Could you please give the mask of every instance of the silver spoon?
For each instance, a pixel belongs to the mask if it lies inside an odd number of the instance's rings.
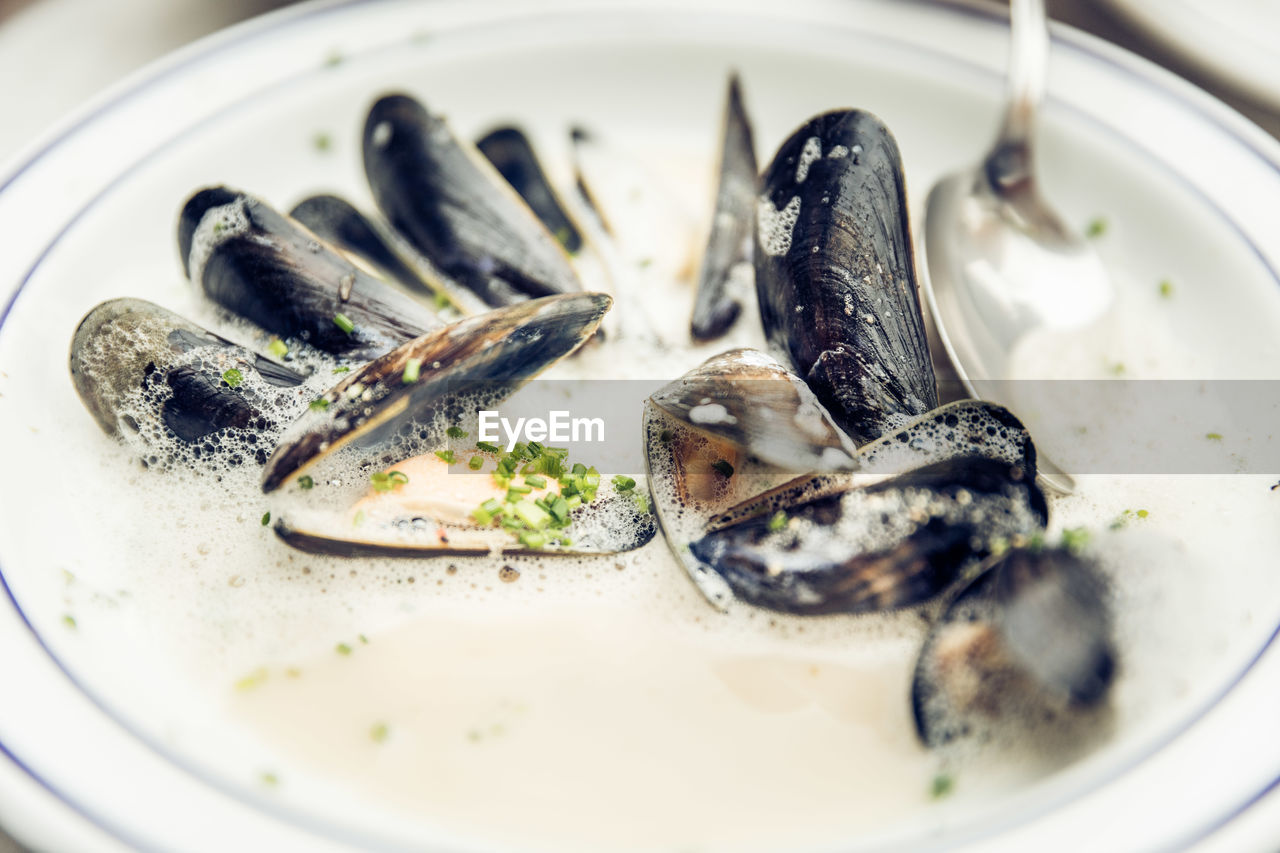
[[[1011,46],[1008,100],[1000,132],[991,150],[976,167],[944,178],[929,193],[924,220],[925,292],[941,340],[966,390],[974,397],[1002,402],[1010,373],[1010,356],[1018,342],[1033,331],[1082,328],[1099,321],[1114,299],[1112,283],[1098,256],[1082,236],[1066,226],[1038,192],[1033,156],[1036,115],[1043,95],[1049,40],[1043,0],[1011,0]],[[1074,480],[1042,455],[1040,469],[1042,481],[1061,492],[1074,491]]]

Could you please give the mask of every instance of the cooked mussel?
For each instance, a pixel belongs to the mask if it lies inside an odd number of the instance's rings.
[[[735,284],[735,276],[752,281],[752,237],[757,189],[758,170],[750,121],[743,104],[739,78],[735,73],[730,80],[723,122],[718,183],[710,233],[700,269],[690,334],[697,340],[709,340],[723,335],[739,317],[742,306]]]
[[[756,286],[764,328],[771,343],[789,355],[795,367],[845,431],[858,442],[866,442],[937,406],[937,395],[916,281],[901,161],[893,136],[877,117],[859,110],[842,110],[818,115],[794,132],[781,146],[764,174],[758,203],[755,254]]]
[[[801,380],[766,353],[744,347],[715,356],[651,396],[652,402],[671,416],[685,424],[735,446],[766,463],[791,472],[851,470],[857,466],[853,458],[856,448],[832,421],[829,415]]]
[[[246,430],[255,440],[232,454],[250,451],[264,460],[271,430],[277,426],[279,400],[302,383],[303,376],[282,365],[232,343],[155,304],[141,300],[121,298],[103,302],[86,315],[76,330],[70,350],[70,372],[79,397],[101,427],[110,435],[127,438],[136,436],[153,446],[169,435],[190,444],[226,429]]]
[[[963,567],[987,555],[996,541],[1033,533],[1047,524],[1047,506],[1033,479],[1019,467],[978,456],[965,456],[932,464],[871,485],[779,507],[771,514],[755,516],[714,531],[689,545],[692,556],[717,572],[740,599],[762,607],[796,613],[862,612],[907,606],[932,598],[952,582]]]
[[[290,217],[282,215],[258,198],[222,186],[202,189],[187,201],[179,218],[178,239],[185,272],[217,304],[280,337],[297,339],[325,352],[354,359],[371,359],[442,324],[433,311],[362,269]]]
[[[548,179],[527,136],[520,128],[508,125],[495,128],[476,141],[477,148],[519,195],[570,255],[580,252],[585,244],[584,236]]]
[[[1066,548],[1015,547],[990,560],[974,578],[956,594],[929,635],[917,663],[912,685],[912,705],[917,731],[924,744],[935,748],[963,736],[989,737],[995,725],[1009,727],[1051,725],[1061,731],[1075,712],[1097,708],[1104,701],[1117,667],[1107,586],[1094,562]]]
[[[528,298],[582,290],[562,246],[489,163],[455,137],[443,119],[406,94],[392,94],[379,99],[370,110],[363,133],[364,167],[376,204],[388,221],[445,274],[474,291],[489,305],[500,306]]]

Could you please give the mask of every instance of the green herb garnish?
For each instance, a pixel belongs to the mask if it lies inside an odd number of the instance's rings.
[[[1212,441],[1222,441],[1223,439],[1222,434],[1214,432],[1206,433],[1205,438]]]
[[[313,399],[308,406],[311,411],[322,412],[327,410],[330,405],[330,401],[323,397]]]
[[[228,385],[232,389],[239,387],[243,383],[244,379],[242,372],[234,367],[225,371],[222,375],[222,381]]]
[[[946,774],[938,774],[933,778],[930,788],[930,796],[934,799],[940,799],[948,795],[952,792],[954,785],[954,781],[950,775]]]
[[[457,426],[450,426],[446,431],[446,433],[450,438],[459,439],[467,436],[468,432]]]
[[[405,384],[411,384],[417,382],[420,377],[421,359],[415,358],[411,358],[407,360],[406,365],[402,374],[402,382]]]
[[[279,338],[272,338],[268,346],[268,352],[272,355],[279,359],[283,359],[289,352],[288,346]]]
[[[622,475],[617,475],[612,479],[612,483],[616,491],[621,492],[631,491],[636,485],[636,481],[632,478]]]
[[[270,510],[262,515],[261,522],[261,526],[268,526],[271,520],[271,515]]]
[[[321,131],[314,135],[312,140],[314,148],[318,151],[325,152],[331,148],[332,142],[331,136],[326,132]]]
[[[340,366],[333,369],[332,372],[335,375],[349,372],[351,368],[348,366]]]
[[[352,647],[345,643],[338,643],[335,648],[335,650],[339,655],[347,656],[352,653]]]
[[[1090,221],[1086,227],[1085,232],[1085,236],[1091,239],[1095,239],[1100,237],[1105,234],[1108,228],[1108,221],[1103,217],[1099,216]]]
[[[475,446],[480,451],[491,453],[496,453],[500,452],[500,448],[498,446],[488,442],[478,441]]]
[[[1174,287],[1170,279],[1164,279],[1159,283],[1158,290],[1160,297],[1167,299],[1172,298],[1174,291]]]
[[[354,331],[355,326],[352,320],[342,313],[335,313],[333,316],[333,322],[344,332],[349,335]]]
[[[300,487],[304,490],[309,490],[313,488],[315,484],[313,478],[309,475],[304,475],[299,477],[297,481]]]
[[[434,294],[433,301],[434,307],[438,310],[442,310],[451,307],[452,302],[449,296],[442,292],[438,291]]]
[[[402,472],[393,470],[389,472],[375,472],[370,475],[370,482],[375,491],[380,492],[387,492],[392,490],[409,482],[409,478]]]
[[[532,474],[525,475],[525,484],[532,487],[541,489],[546,487],[547,481],[544,477]]]
[[[474,454],[468,461],[468,466],[471,471],[480,470],[484,462],[483,457]]]
[[[456,461],[455,451],[449,449],[434,452],[436,456],[446,463],[450,465],[454,464]]]
[[[1091,538],[1091,535],[1085,527],[1068,528],[1063,531],[1061,541],[1061,545],[1073,553],[1078,553],[1087,545]]]
[[[376,743],[383,743],[387,738],[389,733],[389,729],[386,723],[380,722],[373,725],[370,730],[370,738]]]
[[[779,510],[771,517],[768,523],[768,529],[772,532],[778,532],[787,527],[788,517],[785,511]]]

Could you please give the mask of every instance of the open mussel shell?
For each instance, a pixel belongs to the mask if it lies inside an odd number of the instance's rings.
[[[483,556],[488,554],[525,555],[536,553],[560,556],[588,556],[625,552],[641,547],[653,538],[657,529],[653,516],[628,497],[602,496],[574,511],[572,544],[551,546],[539,551],[532,551],[516,542],[506,530],[446,523],[421,515],[407,514],[383,523],[365,522],[358,526],[348,524],[334,525],[332,514],[292,515],[278,518],[274,526],[275,533],[290,546],[306,552],[345,557]]]
[[[737,319],[742,309],[741,296],[733,286],[735,276],[744,276],[747,281],[753,281],[752,252],[758,172],[751,125],[743,104],[739,78],[735,73],[730,80],[723,122],[719,175],[710,233],[700,269],[691,326],[692,337],[697,340],[711,340],[724,334]]]
[[[372,218],[341,197],[330,194],[320,194],[305,198],[290,211],[290,215],[323,240],[371,265],[385,277],[403,285],[412,293],[427,294],[438,304],[451,305],[465,314],[480,313],[487,308],[472,294],[448,279],[405,243],[404,239],[380,222]]]
[[[755,262],[756,284],[763,324],[770,343],[789,354],[793,364],[843,429],[861,444],[937,407],[937,393],[917,287],[900,153],[891,133],[877,117],[859,110],[843,110],[818,115],[794,132],[782,145],[763,175],[757,208]]]
[[[651,396],[652,402],[680,422],[737,446],[761,461],[792,472],[850,470],[858,467],[853,457],[858,452],[801,380],[766,353],[747,348],[728,351],[712,358]]]
[[[70,372],[79,397],[104,431],[116,437],[138,436],[153,441],[171,435],[187,443],[195,442],[222,429],[265,430],[274,417],[264,411],[259,389],[292,389],[301,384],[304,377],[288,368],[219,337],[168,310],[144,300],[121,298],[99,304],[79,323],[70,348]],[[238,372],[234,388],[225,378],[232,369]]]
[[[367,364],[321,397],[316,407],[292,426],[268,461],[263,476],[263,492],[273,492],[324,454],[330,453],[358,437],[368,438],[373,431],[389,431],[400,419],[409,420],[453,395],[470,392],[503,397],[552,363],[574,351],[590,337],[613,300],[605,294],[579,293],[530,300],[463,320],[420,337]]]
[[[522,130],[513,126],[502,126],[489,132],[477,141],[477,148],[521,197],[530,209],[556,238],[571,256],[583,249],[585,241],[582,233],[548,179],[529,140]]]
[[[185,272],[213,302],[281,337],[300,340],[329,354],[356,359],[371,359],[442,324],[429,309],[361,268],[293,219],[279,213],[258,198],[222,186],[200,190],[187,201],[179,218],[178,239]]]
[[[392,94],[379,99],[370,110],[363,133],[364,166],[372,194],[382,215],[424,255],[447,275],[474,291],[489,305],[500,306],[524,299],[581,290],[581,285],[561,245],[489,163],[455,137],[443,119],[406,94]]]
[[[912,705],[918,735],[927,746],[938,747],[963,736],[991,737],[996,727],[1034,729],[1048,721],[1057,734],[1070,729],[1070,717],[1076,712],[1097,708],[1105,699],[1117,668],[1109,597],[1100,572],[1091,560],[1062,547],[1045,549],[1019,547],[990,559],[976,576],[954,596],[939,621],[932,628],[917,662],[912,687]]]
[[[932,464],[871,485],[776,508],[773,514],[752,517],[707,534],[689,545],[692,556],[721,575],[739,599],[761,607],[795,613],[864,612],[909,606],[932,598],[948,586],[966,566],[986,556],[996,541],[1033,534],[1047,523],[1047,504],[1032,479],[1016,466],[977,456],[964,456]]]
[[[654,508],[674,555],[709,602],[723,609],[739,596],[715,563],[702,560],[688,546],[714,532],[754,520],[767,527],[780,511],[788,517],[792,508],[855,490],[900,474],[962,458],[980,457],[999,464],[1006,475],[1017,484],[1015,492],[1036,478],[1035,449],[1028,432],[1012,414],[998,405],[974,400],[959,401],[940,408],[861,448],[855,458],[857,472],[831,472],[797,478],[778,478],[776,469],[762,470],[748,459],[733,455],[735,444],[722,438],[703,435],[649,401],[646,410],[647,466]],[[1027,490],[1027,503],[1038,507],[1044,501],[1033,486]],[[733,475],[726,477],[713,467],[721,460],[731,463]],[[886,574],[904,571],[886,563]],[[939,580],[954,570],[935,573]]]

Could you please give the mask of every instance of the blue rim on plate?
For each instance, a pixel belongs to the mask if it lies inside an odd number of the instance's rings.
[[[51,152],[105,115],[181,70],[208,62],[233,47],[303,22],[358,7],[378,5],[388,0],[321,0],[246,22],[200,42],[171,59],[154,63],[101,103],[93,105],[29,153],[0,183],[0,194]],[[21,621],[50,660],[99,712],[155,754],[201,783],[273,819],[284,821],[300,830],[348,844],[396,849],[400,846],[252,795],[244,786],[209,773],[169,751],[82,684],[68,665],[55,654],[21,607],[0,566],[0,586]],[[1207,94],[1198,99],[1165,84],[1175,76],[1126,51],[1064,26],[1054,25],[1051,38],[1055,48],[1070,50],[1142,84],[1143,88],[1191,111],[1219,129],[1273,171],[1280,173],[1280,156],[1258,144],[1215,111],[1220,105]],[[102,199],[158,152],[239,108],[321,72],[313,67],[288,75],[205,116],[138,158],[118,173],[63,224],[49,244],[42,249],[0,311],[0,331],[30,279],[71,228]],[[1242,669],[1185,718],[1114,769],[1103,784],[1115,781],[1175,741],[1222,701],[1275,643],[1280,631],[1278,625]],[[1050,813],[1090,792],[1096,785],[1081,785],[1012,815],[970,821],[945,839],[948,845],[992,837]],[[0,740],[0,753],[44,790],[112,838],[136,849],[154,849],[129,830],[64,792],[21,758],[14,749]],[[1216,214],[1251,251],[1279,286],[1280,273],[1232,218],[1215,201],[1157,157],[1159,168]],[[910,4],[1007,27],[1005,13],[975,0],[909,0]],[[1210,835],[1280,786],[1279,767],[1274,779],[1253,795],[1181,839],[1188,846]],[[1141,150],[1141,144],[1095,118],[1050,96],[1049,103],[1129,147]],[[944,60],[994,78],[990,71],[948,55]],[[852,39],[866,34],[851,23],[841,23]],[[501,24],[484,22],[457,29],[488,29]],[[368,50],[345,57],[356,61],[368,54]],[[903,43],[903,48],[920,53],[921,46]],[[1237,115],[1223,105],[1226,115]]]

